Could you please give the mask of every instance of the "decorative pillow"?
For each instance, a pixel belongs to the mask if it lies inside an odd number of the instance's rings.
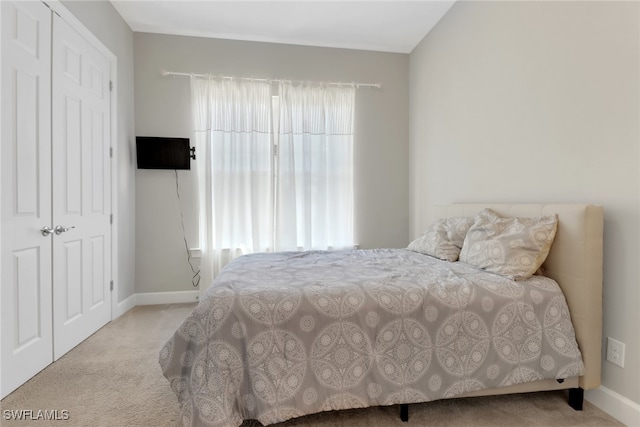
[[[540,267],[547,257],[557,230],[558,219],[557,215],[544,216],[536,218],[503,218],[488,208],[476,215],[475,222],[469,230],[465,238],[460,255],[460,261],[515,280],[524,280],[532,276]]]
[[[473,218],[453,218],[444,218],[436,220],[427,230],[427,231],[410,243],[407,249],[449,261],[457,261],[467,232],[474,222]]]

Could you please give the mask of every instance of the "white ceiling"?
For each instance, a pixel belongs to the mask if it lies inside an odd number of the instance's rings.
[[[453,4],[455,0],[437,1],[425,0],[403,1],[249,1],[239,0],[229,1],[211,0],[207,1],[175,0],[111,0],[114,6],[129,25],[133,31],[252,41],[404,53],[410,53]]]

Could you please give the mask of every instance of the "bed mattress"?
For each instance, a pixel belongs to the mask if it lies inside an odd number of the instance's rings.
[[[579,376],[585,371],[564,295],[554,280],[538,275],[523,281],[513,281],[459,262],[452,263],[403,249],[377,249],[373,250],[290,252],[244,255],[225,267],[198,305],[160,351],[160,365],[181,403],[180,421],[185,426],[237,427],[246,419],[255,419],[266,425],[321,411],[428,401],[456,396],[472,391],[524,383],[549,378],[559,379]]]

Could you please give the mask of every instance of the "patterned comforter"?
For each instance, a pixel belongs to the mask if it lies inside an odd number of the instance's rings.
[[[292,252],[246,255],[234,260],[222,271],[199,304],[160,351],[160,366],[180,401],[180,420],[184,426],[238,426],[246,419],[256,419],[265,425],[320,411],[427,401],[454,396],[472,390],[516,384],[546,378],[563,378],[580,375],[584,369],[564,296],[555,281],[538,275],[518,283],[459,262],[451,263],[399,248],[325,252]]]

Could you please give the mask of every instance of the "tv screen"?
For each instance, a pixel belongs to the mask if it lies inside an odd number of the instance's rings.
[[[137,136],[136,141],[137,165],[138,169],[174,169],[189,170],[191,155],[189,142],[189,138],[151,137]]]

